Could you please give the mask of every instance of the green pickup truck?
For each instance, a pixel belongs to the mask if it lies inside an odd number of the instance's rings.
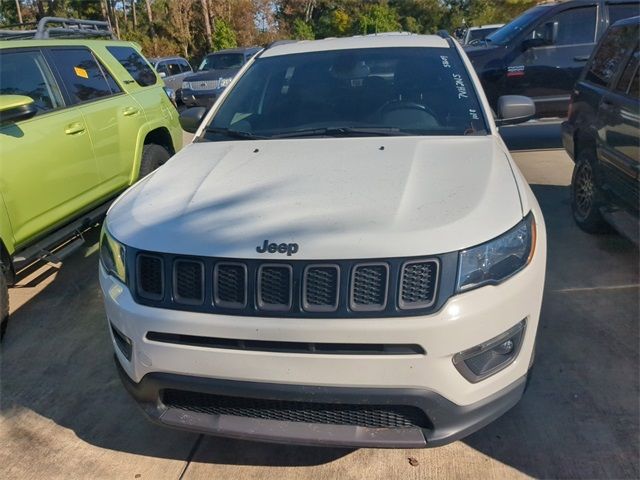
[[[114,40],[101,40],[90,37],[104,35],[104,23],[49,18],[41,20],[36,31],[0,30],[0,320],[4,334],[8,313],[8,288],[15,280],[15,274],[23,267],[41,258],[59,260],[75,246],[83,230],[99,221],[106,211],[110,200],[140,178],[161,165],[182,146],[182,135],[177,112],[166,91],[162,80],[143,57],[136,44]],[[69,32],[72,39],[55,38]]]

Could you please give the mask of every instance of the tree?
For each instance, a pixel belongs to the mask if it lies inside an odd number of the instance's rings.
[[[293,38],[301,40],[313,40],[315,37],[312,27],[301,19],[296,18],[293,23],[293,30],[292,34]]]
[[[212,33],[211,22],[208,4],[208,0],[201,0],[202,12],[203,21],[205,29],[205,37],[207,51],[211,49]]]
[[[367,6],[358,17],[356,28],[356,33],[365,34],[387,32],[400,30],[401,26],[397,12],[386,3],[380,3]]]
[[[229,24],[225,21],[221,19],[217,19],[215,22],[215,32],[212,43],[213,50],[218,50],[237,47],[236,37],[235,33]]]

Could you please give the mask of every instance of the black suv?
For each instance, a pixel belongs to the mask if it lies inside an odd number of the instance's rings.
[[[259,47],[248,47],[223,50],[206,55],[196,73],[185,78],[182,84],[181,100],[188,107],[200,106],[208,108],[212,105],[222,92],[231,82],[237,73],[248,60],[262,48]]]
[[[640,152],[639,48],[640,16],[617,22],[606,33],[580,77],[571,98],[568,120],[562,124],[562,134],[564,147],[575,162],[571,188],[571,195],[573,215],[578,225],[585,231],[594,233],[606,230],[611,224],[621,233],[638,243],[638,227]]]
[[[497,100],[502,95],[525,95],[534,99],[538,117],[565,116],[572,88],[598,40],[609,26],[618,20],[640,15],[640,3],[636,0],[572,0],[541,4],[530,9],[500,29],[488,36],[481,46],[465,47],[466,52],[479,75],[492,107],[496,110]]]

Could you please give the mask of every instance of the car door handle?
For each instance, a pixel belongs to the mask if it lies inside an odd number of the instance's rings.
[[[581,62],[585,62],[589,60],[589,56],[587,55],[583,55],[585,56],[574,56],[573,59],[574,61]]]
[[[123,111],[123,115],[126,116],[132,116],[137,115],[140,111],[138,108],[134,107],[126,107]]]
[[[69,124],[65,129],[65,134],[70,135],[74,135],[82,133],[86,130],[85,126],[81,123],[76,122],[76,123]]]

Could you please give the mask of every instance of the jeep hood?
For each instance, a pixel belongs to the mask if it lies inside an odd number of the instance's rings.
[[[294,259],[326,259],[416,256],[449,252],[482,243],[508,230],[524,217],[511,165],[496,137],[462,137],[327,138],[193,143],[185,148],[165,165],[130,189],[114,203],[107,217],[107,227],[113,236],[126,245],[151,251],[221,257],[279,259],[290,257],[279,253],[257,253],[256,248],[265,242],[297,243],[299,247]]]

